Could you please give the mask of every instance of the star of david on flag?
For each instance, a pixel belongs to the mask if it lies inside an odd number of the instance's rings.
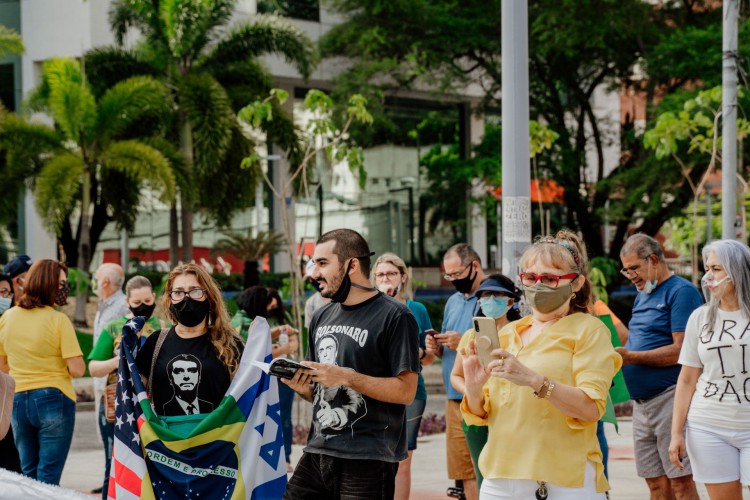
[[[214,411],[200,418],[196,426],[176,425],[182,417],[161,418],[154,412],[135,363],[139,343],[136,333],[143,328],[145,318],[137,317],[125,323],[121,344],[115,416],[115,437],[108,495],[109,499],[174,499],[179,498],[202,499],[277,499],[282,497],[286,486],[286,465],[283,455],[283,443],[277,380],[254,365],[254,361],[271,362],[270,328],[264,318],[255,318],[247,337],[252,340],[244,349],[238,369],[222,401]]]

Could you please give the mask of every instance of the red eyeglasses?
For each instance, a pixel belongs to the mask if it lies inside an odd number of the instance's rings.
[[[520,273],[519,276],[524,287],[525,286],[532,286],[539,282],[546,286],[553,288],[557,288],[561,279],[574,279],[580,275],[577,273],[562,275],[543,274],[539,275],[532,273]]]

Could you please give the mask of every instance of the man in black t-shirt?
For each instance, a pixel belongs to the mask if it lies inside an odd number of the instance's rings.
[[[311,277],[320,285],[320,294],[332,301],[314,314],[309,331],[309,348],[305,364],[312,369],[299,371],[291,381],[282,380],[314,405],[312,423],[307,446],[288,484],[284,499],[336,497],[392,498],[398,462],[407,457],[405,405],[411,404],[415,396],[419,363],[418,343],[419,333],[416,321],[407,307],[372,288],[368,280],[371,253],[366,242],[355,230],[339,229],[324,234],[317,242],[313,258],[316,265]]]

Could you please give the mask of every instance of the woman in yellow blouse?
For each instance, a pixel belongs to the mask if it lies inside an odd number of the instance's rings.
[[[497,359],[482,368],[473,340],[463,355],[466,392],[461,408],[466,424],[489,426],[489,436],[479,460],[479,467],[484,477],[479,499],[549,498],[554,499],[604,499],[609,486],[603,473],[602,458],[596,435],[597,422],[604,412],[609,386],[622,361],[611,345],[609,332],[602,322],[590,314],[592,290],[588,277],[585,250],[578,236],[562,230],[554,237],[543,238],[525,251],[520,260],[521,281],[532,315],[509,324],[498,333],[501,348],[492,352]]]
[[[12,419],[12,425],[24,475],[49,484],[59,484],[72,439],[75,419],[75,404],[76,396],[71,379],[83,375],[85,366],[74,328],[67,315],[52,308],[66,304],[70,290],[64,265],[56,261],[44,259],[34,263],[28,272],[23,294],[16,307],[10,309],[0,317],[0,370],[9,371],[16,383]]]

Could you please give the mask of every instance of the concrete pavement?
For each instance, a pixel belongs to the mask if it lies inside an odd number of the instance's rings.
[[[76,413],[76,428],[72,446],[62,478],[62,486],[80,491],[87,492],[101,484],[103,473],[104,456],[96,434],[97,430],[93,410],[89,409]],[[623,419],[620,423],[620,433],[616,433],[613,426],[607,424],[605,428],[610,446],[610,455],[609,468],[612,488],[611,495],[612,500],[641,500],[649,497],[645,482],[636,477],[632,446],[632,426],[629,419]],[[419,439],[412,463],[412,498],[419,500],[444,499],[446,490],[452,483],[446,479],[445,448],[445,434],[436,434]],[[426,413],[443,414],[444,396],[431,394]],[[295,407],[295,418],[298,414],[301,421],[309,422],[309,405],[304,403]],[[297,461],[301,455],[302,446],[294,445],[292,463]],[[708,498],[703,487],[699,485],[701,498]],[[750,499],[746,488],[744,499]]]

